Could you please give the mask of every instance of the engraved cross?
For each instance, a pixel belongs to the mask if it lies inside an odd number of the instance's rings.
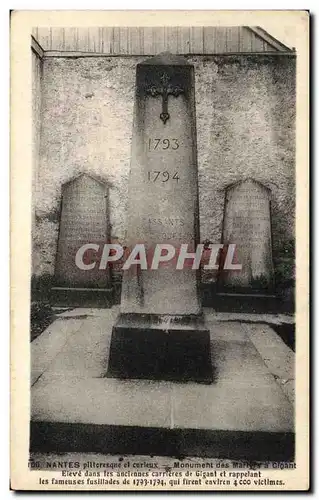
[[[157,87],[153,85],[145,90],[145,91],[153,97],[155,97],[158,95],[162,95],[162,111],[159,118],[163,121],[164,125],[170,117],[168,110],[168,96],[172,94],[175,98],[185,91],[180,87],[169,84],[170,78],[167,73],[163,73],[160,79],[162,83],[162,86]]]

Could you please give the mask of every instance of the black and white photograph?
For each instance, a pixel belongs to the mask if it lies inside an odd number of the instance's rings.
[[[297,142],[297,73],[299,61],[297,31],[287,13],[287,25],[271,30],[271,22],[248,24],[215,22],[211,10],[209,26],[189,17],[180,24],[176,16],[161,25],[141,22],[133,26],[129,15],[118,24],[75,23],[33,23],[29,34],[31,115],[30,178],[30,218],[29,307],[29,379],[28,452],[26,467],[34,479],[32,490],[261,490],[307,489],[306,475],[297,487],[298,460],[296,454],[296,359],[299,355],[297,337],[303,335],[297,320],[296,225],[302,214],[296,208]],[[308,31],[308,13],[295,10],[296,20]],[[307,443],[307,421],[305,425],[304,447]],[[309,167],[302,157],[304,172]]]

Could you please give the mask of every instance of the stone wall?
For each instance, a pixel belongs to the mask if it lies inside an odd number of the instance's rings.
[[[32,59],[32,111],[33,109],[32,118],[32,156],[33,160],[32,181],[34,196],[37,186],[37,177],[39,170],[39,160],[41,121],[41,108],[42,68],[42,60],[33,50],[31,55]],[[32,218],[33,228],[35,228],[35,210],[36,206],[34,203],[32,214]]]
[[[41,124],[42,115],[41,111],[42,101],[42,84],[43,66],[41,58],[32,50],[31,56],[32,60],[32,157],[33,161],[32,178],[33,203],[32,210],[32,271],[33,277],[41,272],[43,264],[43,250],[45,243],[45,235],[41,235],[39,231],[40,226],[37,221],[37,191],[39,186],[40,156]]]
[[[195,65],[197,130],[201,241],[220,242],[222,232],[225,187],[244,178],[252,177],[272,190],[272,223],[274,259],[279,281],[291,280],[293,271],[294,203],[295,195],[295,58],[288,56],[251,55],[247,56],[190,56],[187,60]],[[42,112],[40,150],[33,200],[37,223],[34,233],[33,275],[37,277],[53,275],[57,243],[62,184],[83,172],[90,173],[109,183],[111,236],[122,243],[125,239],[127,184],[129,173],[135,75],[136,64],[141,61],[141,57],[98,57],[60,58],[48,57],[43,59]],[[214,278],[206,275],[205,280]]]

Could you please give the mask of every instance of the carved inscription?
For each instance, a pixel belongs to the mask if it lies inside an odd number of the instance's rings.
[[[148,181],[151,182],[166,182],[170,180],[174,180],[177,182],[179,181],[179,177],[177,171],[173,174],[171,174],[167,171],[162,171],[164,172],[158,171],[149,171],[148,174]]]
[[[87,175],[82,175],[64,185],[62,191],[62,206],[55,274],[56,283],[63,286],[102,287],[106,286],[108,279],[108,274],[97,269],[83,271],[75,264],[75,256],[79,248],[84,244],[93,243],[99,245],[107,240],[107,220],[106,185]],[[96,259],[99,257],[96,251],[93,256],[91,256],[92,251],[87,251],[83,260],[87,263],[94,261],[94,255]]]
[[[167,150],[169,149],[176,150],[180,147],[179,140],[175,138],[153,138],[155,139],[150,138],[148,144],[148,149],[149,151],[162,150]]]
[[[144,222],[151,234],[154,233],[158,235],[162,242],[168,240],[172,241],[179,238],[182,230],[182,233],[188,235],[184,228],[185,227],[185,223],[184,219],[177,217],[167,217],[163,216],[159,217],[149,217],[151,216],[143,218]]]
[[[272,275],[273,271],[271,241],[270,191],[261,184],[251,179],[247,180],[230,187],[227,192],[225,210],[223,237],[223,243],[227,244],[229,243],[236,244],[236,257],[243,266],[241,271],[227,275],[223,278],[224,284],[232,286],[260,288],[264,288],[272,285]]]

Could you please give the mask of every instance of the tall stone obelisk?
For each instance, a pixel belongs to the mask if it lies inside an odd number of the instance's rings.
[[[194,84],[194,67],[183,58],[164,53],[137,65],[131,165],[128,196],[127,233],[126,245],[130,248],[143,243],[147,249],[147,255],[150,260],[156,244],[172,244],[178,255],[181,244],[188,244],[187,252],[195,252],[199,237],[196,131]],[[193,380],[201,382],[212,382],[209,332],[204,326],[198,292],[198,271],[192,269],[192,261],[186,260],[183,269],[176,269],[176,259],[160,264],[158,269],[143,269],[138,264],[123,273],[121,312],[117,322],[113,328],[108,369],[108,375],[123,378],[144,378],[172,380]]]

